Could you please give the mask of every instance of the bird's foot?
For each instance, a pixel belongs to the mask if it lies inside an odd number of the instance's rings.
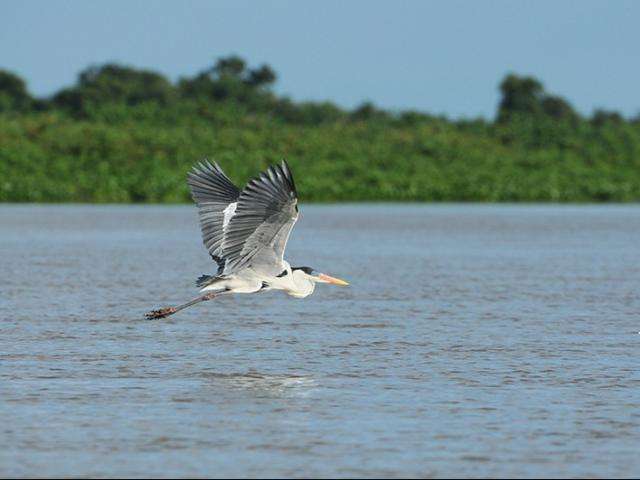
[[[170,315],[171,315],[177,311],[175,307],[167,307],[151,311],[145,314],[145,317],[150,320],[153,319],[157,319],[164,318]]]

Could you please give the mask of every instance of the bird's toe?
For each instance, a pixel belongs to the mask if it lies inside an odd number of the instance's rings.
[[[174,313],[176,311],[174,307],[167,307],[155,310],[154,310],[144,315],[148,319],[156,319],[163,318]]]

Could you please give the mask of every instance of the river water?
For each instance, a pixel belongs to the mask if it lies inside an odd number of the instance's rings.
[[[487,477],[491,476],[632,477],[640,474],[640,206],[353,205],[304,207],[286,253],[292,264],[308,266],[352,282],[350,287],[318,286],[314,295],[300,301],[276,292],[222,297],[155,322],[142,319],[145,311],[195,297],[194,279],[215,270],[200,242],[195,208],[188,206],[66,206],[0,205],[0,476],[267,477]]]

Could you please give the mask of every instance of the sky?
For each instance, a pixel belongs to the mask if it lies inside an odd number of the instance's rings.
[[[640,0],[468,1],[285,0],[181,1],[91,0],[0,0],[0,67],[24,77],[32,94],[43,97],[74,83],[79,72],[89,66],[112,61],[158,71],[173,80],[196,73],[213,64],[218,57],[233,54],[243,56],[253,67],[266,62],[279,74],[275,90],[296,100],[330,100],[350,109],[366,100],[388,109],[414,109],[458,118],[493,117],[499,97],[498,83],[509,72],[539,77],[548,91],[568,99],[581,113],[590,114],[596,108],[614,109],[628,116],[640,114]]]

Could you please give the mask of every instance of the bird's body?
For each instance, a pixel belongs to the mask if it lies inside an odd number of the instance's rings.
[[[200,301],[208,300],[222,293],[252,293],[268,290],[282,290],[292,296],[302,298],[313,293],[316,283],[332,283],[338,285],[348,285],[344,281],[322,274],[314,275],[313,269],[306,267],[292,267],[284,258],[284,251],[291,231],[298,218],[297,193],[291,172],[286,162],[272,167],[258,177],[250,181],[242,191],[236,187],[217,164],[204,161],[192,169],[187,180],[198,208],[204,245],[217,265],[217,274],[201,276],[196,283],[204,295],[178,307],[171,307],[147,313],[148,318],[161,318]]]

